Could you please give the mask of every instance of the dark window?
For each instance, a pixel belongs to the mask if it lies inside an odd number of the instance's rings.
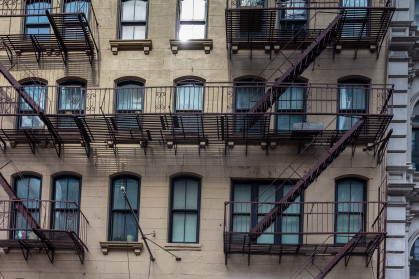
[[[369,24],[364,22],[369,14],[367,9],[361,9],[369,7],[369,0],[341,0],[341,5],[346,13],[345,15],[346,17],[345,23],[342,29],[341,37],[364,37],[368,35]]]
[[[414,122],[413,124],[414,126],[412,130],[412,160],[411,158],[412,167],[416,169],[417,172],[419,169],[419,123],[415,124]]]
[[[34,176],[25,176],[24,180],[19,177],[14,180],[14,189],[17,195],[23,202],[23,203],[37,222],[39,222],[40,216],[40,212],[41,182],[41,178]],[[12,220],[11,227],[18,230],[13,231],[12,236],[13,239],[37,239],[36,235],[32,232],[31,228],[21,213],[17,211],[17,206],[13,204],[14,210],[14,214]]]
[[[290,87],[278,98],[277,105],[277,112],[280,113],[277,117],[277,132],[287,132],[292,131],[295,123],[300,123],[304,122],[305,118],[305,114],[297,114],[305,112],[306,88],[306,84],[300,84]]]
[[[248,117],[245,113],[255,106],[265,93],[266,86],[263,81],[256,79],[248,78],[250,79],[242,79],[235,82],[235,97],[234,101],[235,105],[235,112],[243,113],[244,114],[235,116],[235,128],[236,132],[240,133],[259,134],[263,133],[264,129],[264,120],[260,119],[255,122],[254,123],[254,119]]]
[[[264,7],[265,3],[265,0],[241,0],[237,1],[239,7],[244,7],[246,6],[255,7],[257,6]]]
[[[61,176],[54,179],[52,200],[54,200],[52,208],[51,224],[51,228],[57,230],[62,230],[78,232],[80,210],[79,209],[80,205],[81,189],[81,178],[74,176]]]
[[[50,34],[50,24],[47,16],[40,14],[45,14],[45,10],[50,10],[51,4],[49,0],[26,0],[26,14],[31,15],[26,17],[25,18],[24,30],[25,34]]]
[[[355,123],[361,119],[361,116],[355,114],[364,114],[368,112],[369,85],[367,82],[360,80],[348,80],[344,82],[340,82],[339,86],[338,95],[339,100],[338,105],[338,114],[348,114],[348,116],[338,116],[338,130],[349,130]]]
[[[87,19],[89,18],[90,6],[90,0],[65,0],[64,7],[64,13],[84,13]]]
[[[178,37],[180,40],[197,39],[202,39],[206,38],[207,7],[208,3],[208,0],[179,0],[179,24]]]
[[[35,102],[35,103],[39,105],[41,109],[45,109],[46,102],[47,96],[47,88],[45,83],[38,81],[30,81],[22,83],[25,90],[29,95]],[[23,115],[18,117],[18,128],[27,129],[41,129],[44,127],[44,123],[40,119],[38,116],[30,116]],[[34,114],[32,108],[26,103],[22,97],[19,97],[18,114]]]
[[[419,239],[416,239],[416,240],[413,245],[410,252],[410,278],[418,278],[419,276]]]
[[[139,207],[140,195],[139,197],[140,190],[139,179],[132,176],[120,176],[113,179],[112,180],[111,188],[109,234],[109,241],[125,241],[132,242],[138,240],[138,229],[128,206],[121,191],[121,187],[124,187],[129,201],[137,218],[139,218]]]
[[[120,25],[119,38],[121,39],[132,40],[145,39],[147,35],[147,24],[148,4],[148,0],[121,0],[120,17]]]
[[[199,243],[199,231],[200,209],[200,179],[189,177],[180,177],[173,180],[171,190],[171,201],[170,224],[169,241],[175,243]]]
[[[231,231],[247,233],[275,206],[271,203],[277,202],[294,186],[290,185],[271,184],[260,182],[234,182],[232,196],[233,203],[231,223]],[[272,244],[276,243],[291,244],[298,244],[301,240],[298,233],[301,232],[302,220],[302,208],[301,204],[293,204],[285,211],[282,216],[265,231],[257,240],[257,244]],[[301,196],[296,201],[297,203],[301,201]]]
[[[364,203],[365,201],[366,181],[356,178],[346,178],[337,181],[336,186],[336,232],[338,233],[335,238],[335,242],[341,244],[348,242],[354,235],[360,231],[364,231],[365,225],[365,215],[366,207]],[[345,234],[345,232],[352,232],[349,234]]]
[[[281,31],[284,35],[288,34],[289,36],[293,36],[297,33],[299,29],[305,27],[308,17],[307,18],[308,10],[305,8],[307,7],[306,0],[286,0],[281,2],[281,8],[279,16],[279,21],[280,19],[279,26]],[[305,34],[299,33],[303,36]],[[286,31],[290,29],[292,31]]]

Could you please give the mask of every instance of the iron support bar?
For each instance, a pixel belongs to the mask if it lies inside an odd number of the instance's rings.
[[[61,51],[64,53],[63,58],[64,63],[67,67],[68,59],[68,53],[67,49],[60,32],[55,22],[54,18],[53,18],[48,10],[45,11],[45,12],[48,19],[51,25],[51,27],[53,30],[55,36],[61,48]]]

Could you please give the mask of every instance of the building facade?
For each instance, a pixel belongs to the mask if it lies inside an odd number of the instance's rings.
[[[387,31],[396,5],[391,1],[218,0],[46,0],[8,1],[0,1],[1,74],[0,92],[2,168],[0,196],[0,271],[4,278],[288,278],[370,278],[392,278],[384,268],[390,257],[386,250],[386,159],[387,129],[393,117],[393,85],[387,85]],[[132,216],[138,220],[155,260],[151,258]],[[125,188],[132,213],[120,188]]]
[[[391,126],[394,132],[389,142],[387,167],[389,196],[387,228],[388,232],[387,249],[387,273],[390,278],[418,278],[417,243],[419,224],[417,214],[417,159],[418,153],[416,137],[417,133],[418,80],[416,75],[418,58],[417,47],[418,12],[419,1],[398,1],[396,12],[391,23],[390,36],[388,74],[388,81],[395,85],[394,98],[394,117]]]

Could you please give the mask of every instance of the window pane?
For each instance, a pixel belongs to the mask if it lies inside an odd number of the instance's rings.
[[[239,4],[241,5],[239,6],[264,6],[264,4],[265,0],[240,0]]]
[[[251,205],[250,203],[251,199],[251,185],[249,184],[238,184],[234,185],[234,202],[238,202],[234,204],[234,212],[237,213],[250,213]]]
[[[272,223],[265,231],[265,232],[258,237],[257,242],[259,244],[273,244],[274,242],[275,235],[273,234],[275,231],[275,223]],[[258,222],[260,222],[262,220],[264,216],[258,216]]]
[[[180,40],[199,39],[204,39],[205,37],[205,25],[203,24],[181,24],[180,27],[179,34],[179,38]]]
[[[173,215],[172,236],[172,242],[184,242],[185,240],[185,214],[183,213],[174,213]]]
[[[176,90],[176,110],[187,110],[202,111],[203,88],[204,87],[190,84],[188,85],[182,85],[177,87]]]
[[[178,179],[174,182],[173,197],[173,209],[185,209],[186,205],[186,188],[187,180],[185,179]]]
[[[146,31],[146,26],[135,26],[134,29],[133,39],[145,39],[146,35],[145,37]]]
[[[193,20],[200,20],[205,21],[206,17],[206,1],[204,0],[181,0],[180,2],[181,6],[180,19],[181,21],[188,20],[188,21]]]
[[[296,123],[300,123],[304,122],[304,116],[302,115],[297,115],[291,114],[293,115],[278,115],[277,118],[277,130],[282,131],[292,131],[294,128],[294,124]]]
[[[79,87],[62,87],[61,89],[60,100],[60,110],[75,111],[84,111],[85,105],[85,90]]]
[[[349,210],[349,203],[347,203],[351,201],[350,195],[351,189],[351,180],[347,179],[348,180],[342,180],[338,182],[337,191],[338,191],[337,196],[337,202],[341,202],[339,203],[338,204],[338,211],[341,212],[348,212]]]
[[[289,88],[279,97],[278,102],[278,111],[285,110],[303,110],[304,96],[304,88],[300,87],[293,87]]]
[[[261,98],[264,93],[264,87],[257,88],[253,87],[238,87],[236,90],[236,109],[239,110],[248,110],[254,106]]]
[[[413,168],[416,168],[416,170],[419,170],[419,129],[413,129],[412,132],[412,164]]]
[[[121,39],[129,40],[130,39],[134,39],[134,26],[128,26],[124,25],[123,27],[122,25],[122,37]]]
[[[126,230],[127,232],[126,224],[127,214],[122,212],[113,212],[112,215],[112,239],[110,240],[117,241],[125,241],[127,240],[126,235],[127,237]]]
[[[282,219],[282,232],[285,233],[292,233],[296,232],[296,233],[300,232],[299,216],[284,216]],[[298,244],[299,242],[299,235],[297,234],[283,234],[282,237],[282,243],[285,244]]]
[[[128,178],[126,180],[127,185],[126,188],[125,186],[128,199],[133,209],[137,209],[138,207],[138,181],[134,179]]]
[[[366,102],[365,97],[367,93],[365,89],[359,88],[355,88],[360,86],[358,85],[343,85],[340,89],[340,95],[339,93],[340,101],[340,110],[342,111],[348,110],[352,111],[355,110],[362,111],[366,110]]]
[[[117,86],[121,89],[117,89],[117,111],[142,111],[143,97],[144,90],[139,84],[133,83],[128,83],[130,84],[125,84],[121,86]]]
[[[339,214],[337,217],[337,232],[352,232],[356,233],[360,231],[362,228],[362,217],[363,216],[359,215]],[[355,234],[341,234],[336,236],[336,242],[339,243],[345,243],[349,241],[354,235]]]
[[[368,7],[368,0],[341,0],[342,2],[342,6],[345,7]]]
[[[250,225],[251,227],[250,220],[250,216],[233,216],[233,232],[250,232]]]
[[[185,242],[197,242],[197,213],[186,213],[185,216]]]
[[[148,2],[144,1],[137,0],[135,6],[135,20],[138,21],[146,21],[147,17],[147,6]]]
[[[68,210],[64,211],[55,211],[54,217],[54,229],[59,230],[73,231],[77,232],[78,230],[78,211],[71,211]]]
[[[26,34],[32,34],[36,35],[41,34],[50,34],[50,28],[48,27],[27,27],[26,30]]]
[[[299,214],[300,212],[300,208],[301,208],[300,204],[292,204],[288,209],[284,211],[284,214]],[[294,187],[291,185],[284,185],[284,186],[283,190],[284,196]],[[301,202],[301,196],[294,201],[298,203]]]
[[[55,185],[55,195],[54,199],[58,201],[63,201],[67,199],[67,187],[68,179],[64,178],[62,179],[60,179],[56,180]]]
[[[113,191],[113,201],[112,208],[115,209],[127,209],[128,207],[125,202],[122,191],[119,189],[122,187],[126,187],[124,179],[118,179],[113,181],[113,186],[114,184]]]
[[[134,21],[135,9],[135,0],[130,0],[128,1],[123,1],[122,4],[122,21]]]
[[[74,178],[69,178],[68,183],[68,195],[66,200],[69,201],[74,202],[78,205],[79,205],[80,189],[80,187],[79,180]],[[72,207],[77,207],[73,204],[69,205]]]
[[[187,181],[186,200],[186,204],[185,208],[188,209],[198,209],[198,194],[199,186],[197,181],[195,180],[188,179]]]
[[[264,203],[272,203],[276,201],[275,196],[276,188],[274,185],[268,186],[270,185],[259,185],[258,188],[258,192],[259,200],[257,201]],[[267,213],[274,207],[274,204],[259,204],[258,207],[258,214]]]

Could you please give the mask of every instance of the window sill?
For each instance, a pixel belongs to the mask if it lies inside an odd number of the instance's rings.
[[[164,245],[164,248],[169,251],[201,251],[201,244],[196,244],[178,243],[169,243]]]
[[[111,40],[109,41],[113,55],[117,55],[119,50],[143,50],[144,54],[148,55],[150,52],[152,48],[152,41],[150,40]]]
[[[136,256],[140,255],[141,251],[143,247],[143,244],[138,242],[130,242],[112,241],[108,241],[106,242],[99,242],[100,246],[101,246],[101,250],[104,255],[108,255],[109,250],[133,250]]]
[[[211,39],[193,39],[185,41],[183,41],[176,39],[171,39],[170,42],[170,46],[173,54],[177,54],[178,50],[204,50],[205,54],[209,54],[213,48],[213,40]]]

